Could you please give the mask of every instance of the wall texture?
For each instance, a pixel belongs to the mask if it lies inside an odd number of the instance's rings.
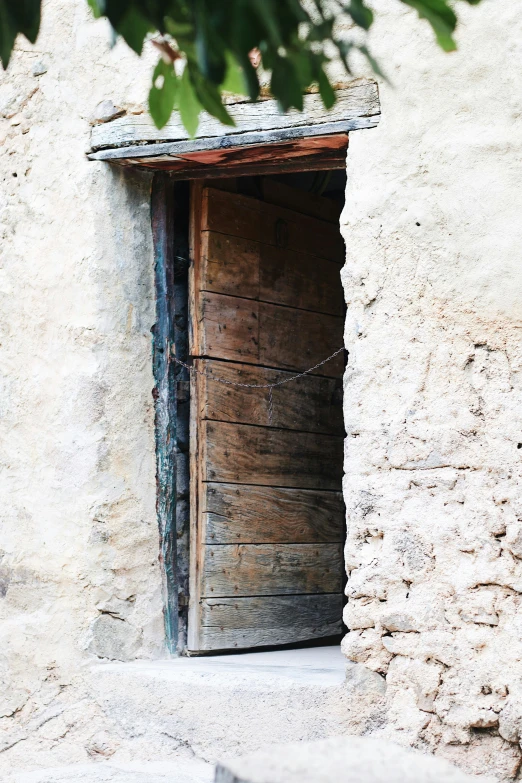
[[[387,677],[387,709],[373,723],[405,743],[433,750],[475,772],[490,771],[506,779],[518,774],[522,728],[522,567],[521,285],[522,22],[512,0],[485,0],[479,8],[461,7],[460,52],[447,56],[436,50],[430,31],[398,3],[376,0],[384,14],[373,35],[374,47],[395,87],[382,86],[383,115],[378,130],[352,133],[348,158],[348,193],[342,224],[348,260],[343,274],[348,310],[346,341],[351,353],[346,380],[346,500],[348,509],[346,637],[342,645],[348,657]],[[0,291],[1,370],[0,375],[0,765],[25,764],[34,752],[50,764],[70,762],[105,753],[106,741],[95,737],[102,723],[83,686],[82,666],[96,658],[127,660],[165,655],[156,516],[150,327],[154,318],[149,176],[119,172],[84,158],[96,105],[107,98],[130,112],[142,112],[153,53],[141,61],[119,42],[113,49],[106,24],[89,19],[84,0],[46,0],[42,34],[35,48],[21,41],[8,73],[0,78]]]
[[[164,642],[155,499],[154,418],[150,328],[154,322],[153,275],[150,229],[150,177],[125,174],[86,160],[92,115],[98,103],[107,97],[131,110],[145,94],[151,68],[119,44],[111,50],[108,25],[90,20],[85,1],[49,0],[44,8],[42,33],[35,48],[21,39],[7,74],[0,75],[0,291],[1,370],[0,388],[0,750],[16,741],[11,753],[27,761],[29,742],[19,743],[23,726],[36,726],[62,704],[81,672],[79,661],[97,656],[124,660],[162,655]],[[65,729],[57,722],[46,727],[48,746]],[[35,729],[35,747],[45,741]],[[88,709],[75,720],[91,720]]]
[[[351,630],[342,642],[346,655],[387,676],[388,728],[410,743],[436,751],[477,773],[488,769],[500,776],[514,777],[519,767],[522,730],[522,343],[522,189],[522,24],[517,6],[508,0],[488,1],[473,10],[458,4],[463,20],[457,53],[446,55],[434,49],[430,33],[397,4],[379,2],[384,16],[373,33],[374,50],[385,64],[394,89],[381,85],[382,121],[375,131],[352,134],[348,159],[348,188],[342,228],[347,246],[347,263],[343,275],[348,311],[345,336],[351,356],[345,382],[345,416],[348,435],[345,453],[345,494],[348,512],[346,623]],[[395,34],[392,48],[386,26]]]

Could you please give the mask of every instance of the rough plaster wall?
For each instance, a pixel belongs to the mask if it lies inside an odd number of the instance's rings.
[[[521,590],[520,459],[520,266],[517,257],[520,235],[520,22],[512,1],[495,0],[464,13],[460,53],[448,56],[438,52],[411,12],[383,0],[384,23],[391,23],[395,44],[376,27],[373,46],[386,64],[396,89],[382,88],[383,118],[379,130],[351,134],[348,199],[343,218],[349,258],[343,277],[349,306],[346,339],[352,355],[346,381],[348,544],[347,655],[387,675],[388,726],[407,742],[439,752],[477,772],[487,769],[507,777],[516,773],[522,712],[519,595]],[[51,764],[111,754],[98,710],[82,683],[80,662],[99,655],[119,659],[162,655],[163,637],[155,505],[150,328],[154,319],[148,176],[124,174],[85,160],[92,111],[105,98],[138,112],[151,69],[120,45],[111,50],[106,24],[89,21],[83,0],[47,0],[42,34],[36,47],[22,43],[0,85],[1,246],[0,251],[2,362],[1,374],[0,595],[1,736],[2,764],[25,764],[40,750]]]
[[[509,0],[486,0],[478,9],[459,4],[462,21],[459,52],[448,56],[434,49],[430,32],[396,4],[379,2],[383,16],[371,37],[395,87],[381,86],[383,118],[377,130],[352,134],[349,148],[347,201],[342,220],[348,259],[343,275],[348,310],[345,339],[351,355],[345,381],[345,416],[347,425],[345,495],[348,512],[346,625],[351,629],[342,643],[346,655],[387,676],[387,723],[405,742],[431,749],[476,772],[490,771],[509,778],[518,772],[522,731],[522,344],[522,190],[522,25],[519,5]],[[381,35],[387,24],[394,31],[394,39]]]
[[[0,380],[0,750],[21,735],[21,727],[31,725],[38,744],[38,726],[57,710],[80,672],[78,661],[100,657],[122,660],[162,655],[164,638],[155,500],[155,472],[150,329],[154,321],[152,249],[150,231],[150,176],[116,172],[106,165],[86,161],[90,130],[89,119],[98,103],[107,97],[128,106],[143,99],[151,67],[119,44],[111,50],[108,25],[88,19],[86,0],[49,0],[44,8],[42,33],[35,48],[22,39],[7,73],[0,76],[0,170],[1,175],[0,306],[1,360]],[[68,732],[75,720],[89,722],[93,718],[85,704],[65,730],[61,724],[47,734]]]

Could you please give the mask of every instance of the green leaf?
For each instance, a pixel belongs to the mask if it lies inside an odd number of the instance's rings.
[[[332,17],[312,26],[309,31],[307,36],[307,40],[317,42],[321,42],[327,39],[332,39],[335,19]]]
[[[32,44],[36,40],[40,25],[40,0],[0,0],[0,59],[4,68],[7,68],[17,35],[22,33]]]
[[[10,10],[7,6],[6,0],[0,0],[0,57],[4,69],[7,68],[18,31],[15,21],[11,15]]]
[[[98,0],[87,0],[89,6],[95,19],[97,19],[103,16],[104,10],[103,3],[98,2]]]
[[[149,107],[150,113],[155,124],[158,129],[163,128],[169,120],[176,103],[179,90],[179,83],[172,64],[165,63],[163,59],[160,59],[154,70],[152,80],[152,85],[149,95]]]
[[[246,87],[246,93],[251,100],[254,101],[259,97],[260,89],[258,74],[256,70],[251,63],[247,53],[237,59],[242,69]]]
[[[351,75],[351,70],[349,62],[349,56],[351,52],[354,48],[354,44],[351,42],[335,39],[334,42],[337,47],[341,60],[344,66],[347,73]]]
[[[248,95],[248,89],[244,72],[234,56],[230,51],[226,51],[226,57],[227,67],[225,77],[220,89],[226,92],[243,95]]]
[[[369,8],[364,5],[364,0],[351,0],[350,4],[346,9],[353,20],[358,26],[366,30],[368,30],[372,24],[373,20],[373,13]]]
[[[39,31],[41,12],[40,8],[41,4],[40,0],[10,0],[15,9],[14,14],[18,21],[19,25],[19,30],[31,43],[35,43]]]
[[[280,30],[278,15],[275,11],[273,3],[266,0],[251,0],[252,5],[252,9],[264,26],[269,35],[272,45],[276,47],[283,45]],[[277,0],[281,4],[279,8],[283,7],[283,0]]]
[[[303,50],[298,50],[289,52],[288,59],[290,60],[301,88],[300,93],[314,81],[314,69],[313,54],[307,49]]]
[[[176,39],[179,38],[193,37],[194,33],[194,28],[192,24],[187,22],[182,22],[177,19],[174,19],[167,15],[164,20],[167,32]]]
[[[303,97],[301,85],[298,79],[294,68],[292,64],[287,58],[277,57],[272,71],[271,84],[271,92],[278,101],[283,113],[294,107],[300,111],[303,109]]]
[[[147,34],[154,31],[154,26],[133,3],[128,7],[123,15],[116,22],[111,19],[110,20],[117,33],[122,36],[128,45],[139,55],[141,55],[144,40]]]
[[[199,120],[199,114],[201,110],[201,105],[197,97],[190,79],[189,70],[186,65],[180,81],[179,98],[179,109],[182,122],[190,137],[194,137],[197,131]]]
[[[215,30],[211,29],[208,10],[201,4],[196,4],[197,9],[196,16],[196,36],[195,40],[197,61],[202,75],[209,81],[217,85],[222,83],[226,74],[226,61],[222,43],[219,38]]]
[[[235,123],[222,102],[221,95],[217,87],[213,84],[205,79],[195,64],[189,62],[188,66],[190,79],[196,95],[201,105],[206,111],[226,125],[235,125]]]
[[[445,0],[402,0],[402,2],[417,10],[419,17],[427,20],[430,24],[435,33],[437,41],[443,50],[447,52],[456,50],[456,44],[452,36],[457,24],[457,18],[454,12]]]
[[[336,100],[335,92],[330,83],[322,67],[319,67],[317,75],[317,79],[320,93],[324,106],[328,111],[335,104]]]

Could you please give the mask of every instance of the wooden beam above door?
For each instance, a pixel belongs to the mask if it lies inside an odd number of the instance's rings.
[[[92,128],[90,160],[103,160],[119,165],[169,171],[174,178],[189,179],[291,172],[295,171],[344,168],[349,131],[375,127],[379,121],[380,105],[376,82],[359,80],[348,87],[337,90],[337,102],[329,112],[325,110],[318,94],[304,95],[304,111],[281,114],[276,101],[269,99],[253,103],[242,101],[227,106],[236,123],[235,127],[224,126],[208,115],[202,115],[198,138],[190,139],[177,116],[161,130],[157,130],[147,114],[125,116]]]
[[[231,177],[289,173],[296,171],[312,171],[345,168],[348,143],[348,134],[344,133],[318,137],[305,138],[283,143],[267,143],[245,147],[236,147],[187,153],[182,156],[164,156],[112,159],[111,162],[119,165],[166,171],[175,179],[211,179],[225,176]]]

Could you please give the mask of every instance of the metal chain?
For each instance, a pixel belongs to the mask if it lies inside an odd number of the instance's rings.
[[[298,379],[309,374],[326,363],[345,350],[343,346],[325,359],[304,371],[282,380],[267,384],[252,384],[236,382],[209,375],[206,371],[199,370],[193,365],[189,365],[174,356],[172,357],[175,363],[187,369],[189,372],[198,374],[205,377],[210,380],[226,385],[243,388],[260,389],[269,389],[268,404],[268,413],[269,423],[272,424],[273,402],[273,389]]]

